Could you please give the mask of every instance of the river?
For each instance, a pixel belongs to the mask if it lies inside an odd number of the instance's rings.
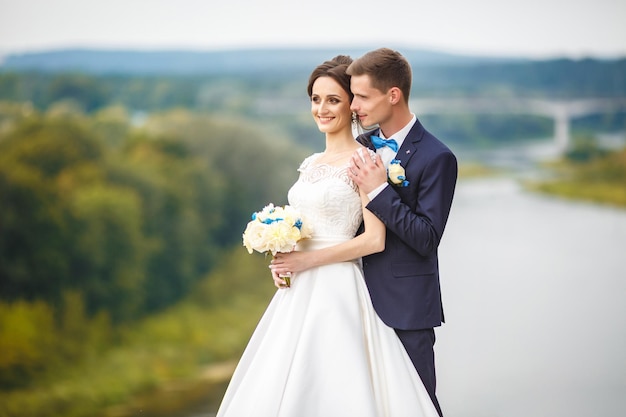
[[[446,323],[437,332],[438,394],[446,417],[586,417],[626,415],[626,210],[579,202],[572,202],[525,191],[518,180],[531,174],[527,163],[551,155],[551,144],[538,144],[534,147],[498,151],[489,157],[513,169],[509,174],[487,179],[462,180],[458,185],[453,207],[440,251],[440,263]],[[192,417],[208,417],[214,415],[214,410],[207,410]]]
[[[447,321],[437,332],[438,392],[447,416],[470,417],[502,416],[507,417],[588,417],[626,414],[626,211],[582,203],[574,203],[526,192],[511,178],[465,181],[459,187],[441,250],[442,288]]]

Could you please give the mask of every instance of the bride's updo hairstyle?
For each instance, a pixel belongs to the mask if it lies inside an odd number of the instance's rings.
[[[308,96],[312,97],[312,90],[314,82],[319,78],[325,76],[333,78],[348,94],[351,102],[354,96],[350,90],[350,76],[345,72],[353,60],[349,56],[339,55],[323,63],[314,69],[310,76],[307,88]]]

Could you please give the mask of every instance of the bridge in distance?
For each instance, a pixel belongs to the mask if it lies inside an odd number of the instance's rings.
[[[515,98],[508,99],[474,98],[436,98],[414,99],[410,100],[411,109],[418,115],[428,114],[432,115],[451,114],[519,114],[545,116],[554,120],[554,139],[561,151],[566,150],[571,143],[570,124],[573,119],[596,114],[626,112],[626,97],[620,98],[598,98],[559,100]]]
[[[518,98],[486,98],[428,98],[410,99],[410,106],[417,116],[426,115],[467,114],[511,114],[543,116],[554,120],[554,133],[553,137],[559,149],[564,152],[571,144],[571,122],[575,119],[596,114],[605,114],[626,112],[626,97],[612,98],[593,98],[558,100],[548,99]],[[262,114],[305,114],[308,110],[307,102],[303,100],[288,99],[278,103],[273,99],[260,99],[257,103],[257,110]]]

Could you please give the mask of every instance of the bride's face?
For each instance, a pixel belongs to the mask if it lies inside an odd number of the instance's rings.
[[[311,113],[320,131],[326,133],[334,133],[346,129],[351,129],[351,120],[350,99],[348,93],[331,77],[324,76],[319,78],[313,83],[311,98]]]

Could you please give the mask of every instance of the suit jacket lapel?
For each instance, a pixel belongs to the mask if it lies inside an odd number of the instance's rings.
[[[421,140],[424,133],[424,129],[418,119],[416,121],[403,142],[401,147],[398,150],[396,157],[396,159],[400,160],[403,167],[406,167],[410,159],[416,154],[418,149],[418,145]]]

